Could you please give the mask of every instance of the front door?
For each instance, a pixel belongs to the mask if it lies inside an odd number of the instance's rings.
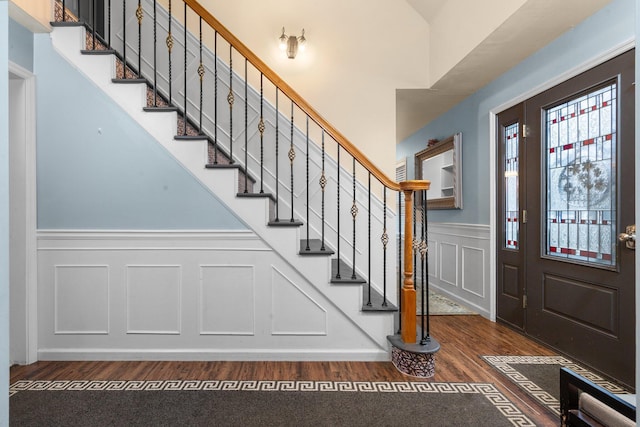
[[[517,177],[519,201],[516,223],[520,228],[518,246],[521,258],[513,263],[521,270],[522,310],[522,328],[526,333],[563,353],[632,387],[635,382],[635,252],[617,240],[618,234],[634,223],[634,52],[630,51],[526,101],[523,105],[524,134],[519,148],[520,164],[526,161],[527,167],[520,170]],[[498,317],[508,306],[498,294]],[[508,210],[504,210],[501,222],[508,224]]]

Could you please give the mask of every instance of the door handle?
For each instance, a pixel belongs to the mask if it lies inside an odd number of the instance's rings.
[[[618,234],[618,238],[620,242],[625,242],[627,248],[631,249],[635,249],[636,231],[635,223],[634,225],[630,225],[626,227],[626,232]]]

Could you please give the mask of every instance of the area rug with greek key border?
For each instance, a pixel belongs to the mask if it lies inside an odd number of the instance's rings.
[[[276,425],[315,426],[346,425],[353,426],[410,425],[449,426],[453,425],[514,426],[534,426],[530,419],[491,383],[386,382],[278,381],[18,381],[10,385],[10,425],[30,426],[55,425],[101,426],[112,425],[167,425],[269,426]]]
[[[508,379],[534,398],[555,415],[560,415],[559,390],[559,373],[561,365],[571,369],[580,375],[614,393],[619,394],[631,393],[621,386],[614,383],[563,356],[481,356],[486,362],[501,373]]]

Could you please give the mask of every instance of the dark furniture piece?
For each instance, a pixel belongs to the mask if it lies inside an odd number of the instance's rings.
[[[560,367],[560,390],[561,426],[635,426],[636,414],[636,407],[609,391],[579,375],[567,368]]]

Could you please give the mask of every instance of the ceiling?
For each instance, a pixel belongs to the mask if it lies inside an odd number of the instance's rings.
[[[508,11],[508,16],[504,16],[495,21],[482,34],[475,31],[475,26],[482,26],[485,22],[474,21],[472,7],[478,5],[477,0],[405,0],[430,26],[430,72],[438,65],[437,46],[452,44],[446,31],[438,33],[435,29],[447,23],[451,28],[451,37],[462,28],[469,28],[462,33],[471,43],[470,47],[436,79],[430,79],[430,87],[400,88],[396,90],[396,142],[402,141],[451,108],[562,34],[568,31],[607,4],[612,0],[483,0],[484,13],[491,17],[498,16],[508,7],[517,4],[517,8]]]

